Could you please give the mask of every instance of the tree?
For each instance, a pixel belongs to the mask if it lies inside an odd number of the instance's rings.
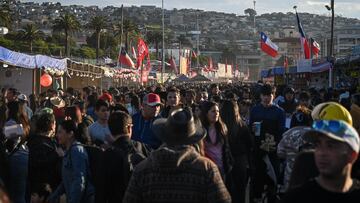
[[[59,17],[61,18],[57,18],[54,23],[53,26],[54,31],[64,31],[65,37],[65,48],[66,56],[69,56],[70,54],[69,44],[68,43],[70,35],[74,32],[80,30],[80,24],[74,15],[68,13],[64,13],[66,14]]]
[[[156,53],[156,59],[159,59],[159,45],[161,41],[162,43],[162,35],[161,31],[148,31],[146,35],[146,39],[149,44],[153,44],[155,45]]]
[[[91,19],[90,23],[88,25],[89,28],[94,30],[95,31],[96,39],[96,59],[98,63],[99,55],[100,43],[100,39],[101,35],[100,35],[102,28],[103,30],[106,26],[106,18],[102,16],[95,16],[95,17]]]
[[[31,54],[33,51],[33,44],[34,40],[41,38],[44,35],[43,32],[38,29],[37,28],[34,24],[27,24],[23,29],[19,31],[18,35],[19,39],[30,42],[29,43],[29,47],[30,51]]]
[[[191,46],[192,48],[192,42],[191,44],[190,40],[189,40],[184,36],[186,35],[180,35],[177,39],[179,43],[181,43],[182,46]]]
[[[10,9],[8,5],[4,4],[2,4],[0,8],[0,26],[4,26],[8,28],[11,26],[11,20]]]
[[[244,10],[245,15],[250,15],[248,16],[253,17],[257,15],[257,12],[255,10],[251,8],[246,8],[248,9]]]
[[[129,46],[130,34],[136,37],[139,35],[137,34],[139,31],[138,26],[135,24],[130,20],[127,19],[123,21],[123,25],[118,25],[114,26],[115,28],[115,36],[119,37],[122,36],[121,37],[123,42],[124,38],[126,38],[125,39],[125,48],[128,53]],[[122,30],[123,30],[123,32],[124,36],[121,35]],[[120,43],[122,43],[121,41]]]

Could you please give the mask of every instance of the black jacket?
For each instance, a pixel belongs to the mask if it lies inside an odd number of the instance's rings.
[[[37,135],[31,135],[28,144],[29,151],[28,170],[28,183],[30,193],[38,193],[44,191],[45,184],[49,184],[51,189],[54,191],[60,183],[61,179],[61,164],[62,158],[57,154],[56,149],[56,144],[55,140],[45,136]]]
[[[129,180],[131,176],[131,171],[125,171],[124,162],[129,161],[132,166],[135,166],[143,160],[145,159],[149,152],[146,147],[142,143],[131,140],[130,137],[124,137],[120,137],[113,143],[111,148],[107,149],[104,156],[105,174],[105,195],[107,203],[115,203],[122,202],[123,197],[128,185]],[[131,160],[128,159],[128,154],[132,154]]]

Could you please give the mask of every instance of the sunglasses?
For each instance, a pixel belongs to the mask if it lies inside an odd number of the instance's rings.
[[[344,131],[342,124],[342,123],[336,120],[316,120],[318,121],[314,121],[312,127],[316,130],[328,131],[334,134],[337,134],[343,131]]]

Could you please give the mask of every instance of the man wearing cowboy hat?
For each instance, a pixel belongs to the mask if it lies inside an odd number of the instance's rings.
[[[167,119],[163,118],[154,121],[152,130],[165,144],[151,154],[149,158],[140,163],[135,169],[122,202],[231,202],[231,198],[223,182],[219,171],[216,165],[208,159],[200,155],[194,146],[198,144],[206,135],[206,131],[201,125],[200,121],[194,119],[190,108],[174,110]]]

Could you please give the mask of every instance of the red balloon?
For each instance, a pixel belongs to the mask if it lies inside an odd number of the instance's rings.
[[[52,83],[52,77],[48,74],[46,73],[42,75],[40,79],[40,82],[41,86],[45,87],[49,87]]]

